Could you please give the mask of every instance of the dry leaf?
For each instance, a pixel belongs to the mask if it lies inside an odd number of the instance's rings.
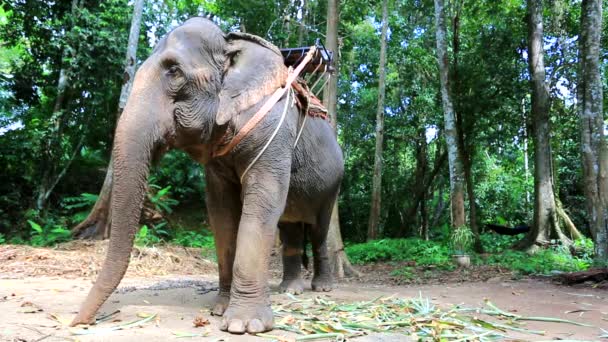
[[[55,321],[64,326],[68,326],[71,322],[69,319],[65,318],[62,317],[57,314],[53,313],[49,313],[47,317],[50,319]]]
[[[20,306],[24,308],[26,308],[19,311],[19,312],[24,313],[34,313],[43,311],[43,309],[36,305],[31,302],[27,301],[25,302],[23,302]]]
[[[282,319],[281,320],[279,323],[279,324],[284,325],[292,325],[296,323],[296,320],[292,315],[288,315]]]
[[[193,323],[194,327],[203,327],[210,324],[209,320],[201,315],[198,315],[194,318]]]

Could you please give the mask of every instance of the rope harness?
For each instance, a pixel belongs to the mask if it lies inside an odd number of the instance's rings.
[[[321,102],[317,99],[312,90],[323,76],[316,81],[311,89],[308,89],[304,80],[298,79],[301,73],[313,58],[317,50],[316,46],[312,46],[306,55],[295,69],[289,68],[288,74],[285,86],[279,88],[273,93],[259,110],[252,116],[232,139],[225,145],[216,147],[211,154],[212,158],[224,156],[230,152],[259,124],[286,93],[285,105],[278,124],[264,146],[247,167],[240,178],[241,184],[245,176],[252,167],[259,159],[267,149],[276,136],[284,121],[288,108],[297,103],[304,113],[304,118],[295,140],[294,147],[295,148],[302,134],[307,116],[320,117],[328,121],[327,113]],[[330,76],[328,76],[319,90],[320,91],[328,81]],[[221,141],[226,141],[226,135],[220,140]]]

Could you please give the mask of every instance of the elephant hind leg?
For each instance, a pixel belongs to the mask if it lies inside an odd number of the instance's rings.
[[[310,230],[310,235],[313,251],[314,275],[312,281],[312,287],[313,291],[322,292],[332,291],[333,287],[333,282],[327,247],[327,237],[334,201],[333,197],[326,205],[324,205],[319,213],[317,224],[313,225]]]
[[[304,223],[280,223],[279,226],[282,245],[283,279],[279,287],[280,291],[292,294],[301,294],[304,288],[304,284],[301,275],[301,268],[304,261],[303,257],[305,254],[305,234],[307,230]]]

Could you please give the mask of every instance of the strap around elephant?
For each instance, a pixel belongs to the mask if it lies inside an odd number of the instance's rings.
[[[285,86],[277,89],[266,102],[242,128],[227,145],[213,151],[212,156],[213,158],[225,155],[234,149],[251,130],[267,115],[274,106],[291,87],[292,84],[301,73],[305,67],[312,59],[316,51],[316,47],[313,45],[305,57],[297,67],[297,68],[289,71]]]

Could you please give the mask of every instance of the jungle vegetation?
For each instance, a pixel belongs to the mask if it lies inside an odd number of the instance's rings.
[[[86,219],[99,197],[109,169],[114,126],[129,90],[128,81],[139,63],[149,55],[160,37],[191,16],[206,16],[227,31],[242,30],[262,37],[281,47],[312,46],[317,38],[336,53],[337,71],[322,96],[334,120],[345,158],[345,173],[333,226],[334,251],[342,251],[342,238],[352,263],[416,258],[439,264],[448,260],[450,233],[461,226],[472,232],[474,251],[510,253],[510,260],[528,273],[549,271],[555,266],[542,264],[556,252],[568,259],[562,270],[578,270],[608,259],[608,179],[603,93],[608,85],[602,73],[607,65],[608,25],[602,19],[603,0],[505,0],[501,1],[443,0],[386,0],[375,2],[356,0],[135,0],[39,0],[6,0],[0,6],[0,242],[48,245],[73,238],[71,230]],[[204,170],[181,151],[171,151],[152,172],[138,243],[151,244],[167,241],[201,247],[213,244],[206,225]],[[509,227],[529,225],[529,232],[506,239],[487,230],[491,224]],[[516,249],[547,256],[536,268],[534,261],[516,257]]]

